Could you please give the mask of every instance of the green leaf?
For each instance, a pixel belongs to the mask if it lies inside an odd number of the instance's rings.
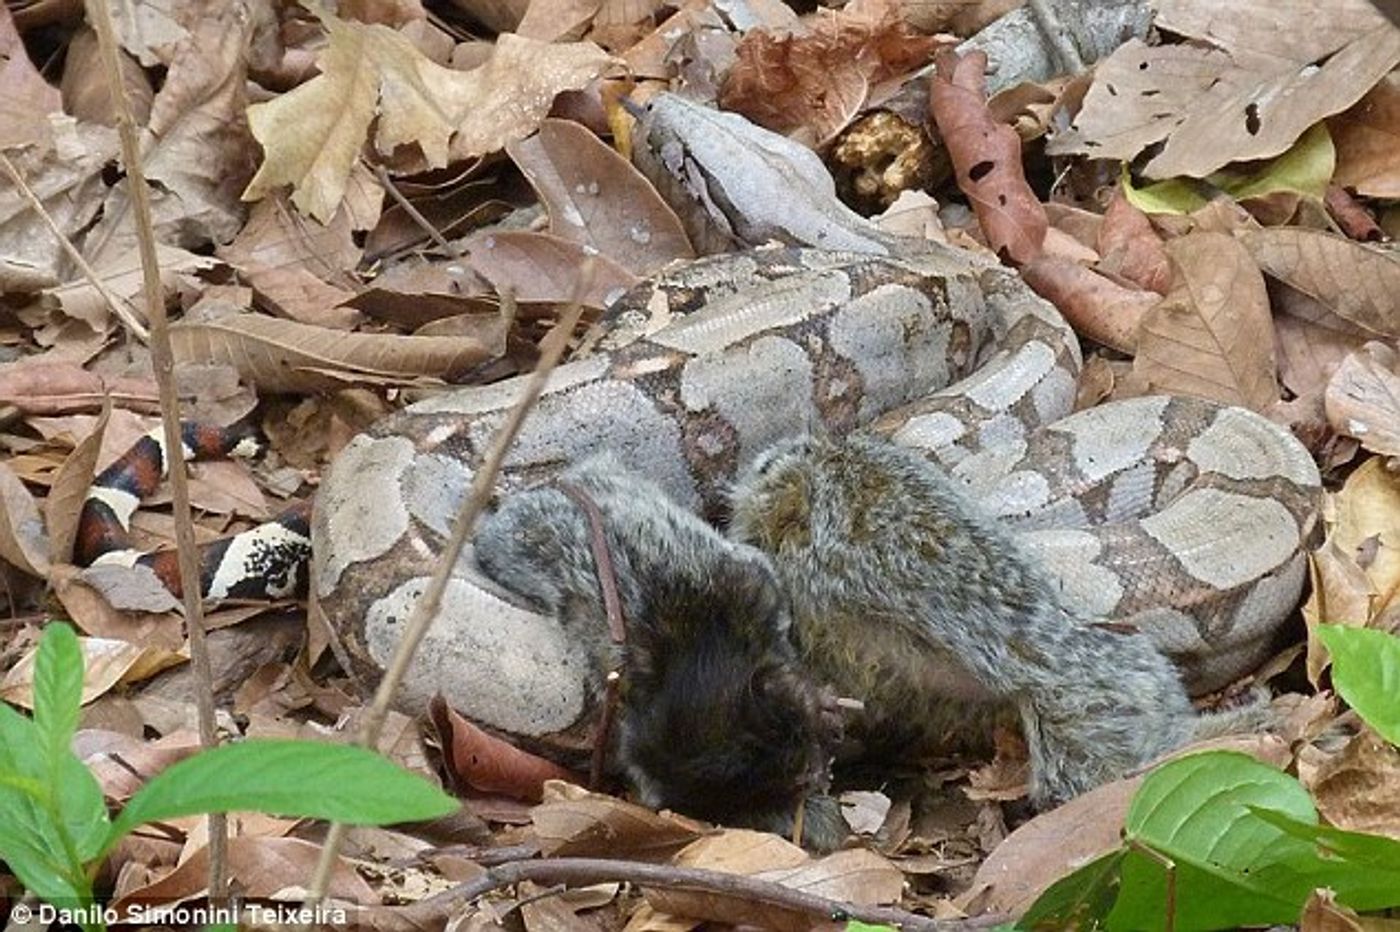
[[[1255,814],[1261,819],[1289,834],[1314,846],[1317,861],[1308,867],[1308,876],[1315,887],[1331,887],[1340,902],[1358,911],[1371,911],[1391,908],[1400,905],[1400,841],[1381,836],[1349,831],[1297,820],[1273,811],[1259,810]]]
[[[380,756],[357,747],[308,741],[250,740],[199,753],[164,770],[135,794],[112,826],[109,844],[142,823],[211,812],[246,811],[372,825],[436,818],[456,810],[460,803],[427,781]]]
[[[56,783],[45,774],[46,763],[41,757],[42,744],[36,724],[5,704],[0,702],[0,856],[29,891],[50,901],[73,902],[82,900],[86,889],[82,863],[66,844],[55,804]]]
[[[35,664],[33,689],[34,699],[34,718],[42,743],[40,749],[52,775],[57,772],[60,760],[71,754],[71,741],[79,720],[84,669],[83,654],[76,635],[66,624],[52,623],[47,626],[40,643]]]
[[[1188,214],[1204,206],[1209,201],[1201,192],[1202,184],[1194,179],[1174,178],[1141,186],[1134,186],[1125,165],[1120,183],[1126,199],[1144,213]]]
[[[34,673],[34,722],[39,740],[33,749],[47,785],[51,788],[50,804],[77,857],[84,861],[96,858],[104,844],[109,826],[104,797],[97,781],[71,751],[71,742],[79,721],[85,660],[77,637],[66,624],[54,623],[46,627],[40,643]]]
[[[1209,752],[1176,759],[1149,775],[1130,806],[1124,831],[1133,849],[1124,860],[1122,890],[1108,922],[1111,929],[1146,930],[1164,928],[1168,905],[1166,861],[1174,865],[1176,930],[1216,929],[1294,922],[1309,894],[1319,886],[1335,889],[1341,902],[1363,908],[1400,900],[1400,862],[1379,869],[1400,850],[1367,837],[1320,828],[1312,802],[1298,781],[1241,753]]]
[[[1335,170],[1336,154],[1326,123],[1320,122],[1309,129],[1286,151],[1268,162],[1262,167],[1247,173],[1227,168],[1207,179],[1238,200],[1278,193],[1290,193],[1321,200]]]
[[[1098,857],[1057,881],[1047,888],[1016,923],[1015,928],[1021,930],[1048,929],[1065,929],[1086,930],[1101,928],[1105,919],[1114,905],[1120,884],[1122,863],[1127,853],[1121,848]]]
[[[1393,744],[1400,745],[1400,704],[1395,701],[1400,692],[1400,638],[1379,630],[1337,625],[1318,625],[1316,631],[1332,656],[1332,680],[1338,691],[1351,707],[1379,734]]]

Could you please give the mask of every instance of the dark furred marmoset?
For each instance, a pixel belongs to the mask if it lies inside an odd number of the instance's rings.
[[[643,802],[719,822],[788,833],[799,801],[804,800],[804,840],[816,847],[835,847],[846,833],[837,804],[823,792],[842,728],[835,695],[861,700],[865,708],[846,728],[868,762],[910,763],[939,748],[951,730],[975,730],[1009,707],[1018,715],[1030,750],[1032,802],[1054,805],[1140,766],[1194,738],[1260,724],[1260,709],[1204,716],[1195,714],[1174,665],[1146,637],[1094,624],[1064,608],[1048,578],[1002,525],[978,511],[955,484],[916,453],[857,435],[841,442],[807,438],[784,441],[762,454],[735,481],[728,539],[607,454],[565,472],[599,507],[628,626],[618,723],[610,755],[614,771],[626,775]],[[595,697],[615,660],[586,518],[580,505],[555,486],[509,496],[484,522],[475,539],[477,558],[486,574],[555,616],[592,651]]]
[[[488,576],[560,619],[567,631],[587,645],[594,664],[588,680],[596,698],[603,694],[605,673],[620,668],[622,677],[610,759],[614,772],[624,774],[645,804],[731,825],[747,825],[787,835],[801,800],[806,799],[803,836],[816,847],[832,847],[846,834],[837,804],[822,795],[841,727],[834,695],[817,687],[799,664],[789,635],[790,613],[769,559],[754,548],[732,542],[669,498],[656,484],[627,470],[606,453],[566,471],[563,478],[585,492],[600,511],[627,628],[623,662],[617,666],[583,507],[557,487],[547,486],[507,497],[482,523],[475,538],[476,559]]]
[[[1095,624],[1066,610],[1044,571],[1022,551],[1009,530],[979,510],[952,481],[917,453],[875,438],[855,436],[841,443],[807,437],[780,443],[760,456],[735,483],[730,537],[770,554],[791,603],[794,631],[802,658],[817,678],[864,702],[865,710],[853,732],[873,753],[912,756],[943,738],[951,721],[981,721],[977,707],[1014,706],[1030,751],[1032,801],[1039,806],[1054,805],[1126,773],[1193,739],[1258,725],[1267,714],[1260,708],[1197,716],[1173,664],[1147,637]]]

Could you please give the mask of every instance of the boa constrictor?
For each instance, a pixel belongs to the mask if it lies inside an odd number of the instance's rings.
[[[923,451],[969,485],[988,510],[1015,525],[1082,614],[1142,628],[1178,662],[1193,693],[1214,690],[1258,664],[1300,594],[1320,483],[1311,456],[1288,432],[1251,412],[1186,398],[1144,397],[1070,415],[1081,359],[1075,336],[1056,311],[1005,268],[961,251],[884,234],[837,202],[823,165],[810,152],[742,120],[663,95],[643,119],[639,164],[686,218],[696,243],[791,243],[716,255],[666,271],[624,296],[606,315],[604,336],[554,373],[501,473],[500,493],[539,483],[591,451],[607,448],[692,508],[718,515],[727,479],[768,444],[797,432],[871,430]],[[341,661],[356,675],[371,680],[384,667],[490,438],[514,403],[524,379],[449,392],[406,409],[350,442],[324,479],[313,523],[312,598],[336,635]],[[476,721],[522,738],[575,743],[589,718],[579,649],[553,619],[536,614],[482,576],[468,552],[455,568],[443,605],[407,683],[406,705],[416,708],[436,690]]]

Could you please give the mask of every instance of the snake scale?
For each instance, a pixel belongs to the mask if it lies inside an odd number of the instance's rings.
[[[699,250],[721,253],[666,270],[624,295],[606,314],[601,335],[553,373],[500,475],[500,494],[543,482],[587,453],[607,448],[694,510],[720,516],[727,482],[763,448],[796,432],[869,430],[925,453],[970,487],[981,504],[1014,527],[1082,614],[1143,629],[1177,662],[1192,693],[1210,692],[1253,668],[1266,656],[1303,587],[1320,481],[1311,456],[1287,431],[1249,411],[1186,398],[1142,397],[1071,414],[1081,355],[1069,325],[1010,270],[960,250],[885,234],[839,203],[823,165],[810,151],[733,116],[664,95],[653,101],[639,127],[638,165],[677,208]],[[312,598],[347,669],[371,683],[388,659],[489,441],[524,385],[519,379],[448,392],[406,408],[352,440],[325,475],[312,522]],[[454,569],[444,602],[405,686],[404,705],[418,709],[436,691],[480,723],[533,744],[578,747],[590,720],[581,653],[552,618],[537,614],[483,576],[468,551]]]

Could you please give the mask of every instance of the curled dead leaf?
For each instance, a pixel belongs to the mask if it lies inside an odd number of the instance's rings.
[[[1021,265],[1040,255],[1048,223],[1044,209],[1026,181],[1021,156],[1021,139],[1013,129],[996,121],[987,105],[985,74],[987,59],[985,53],[975,51],[963,57],[950,51],[939,53],[930,92],[930,110],[954,165],[958,185],[972,204],[991,249]]]

